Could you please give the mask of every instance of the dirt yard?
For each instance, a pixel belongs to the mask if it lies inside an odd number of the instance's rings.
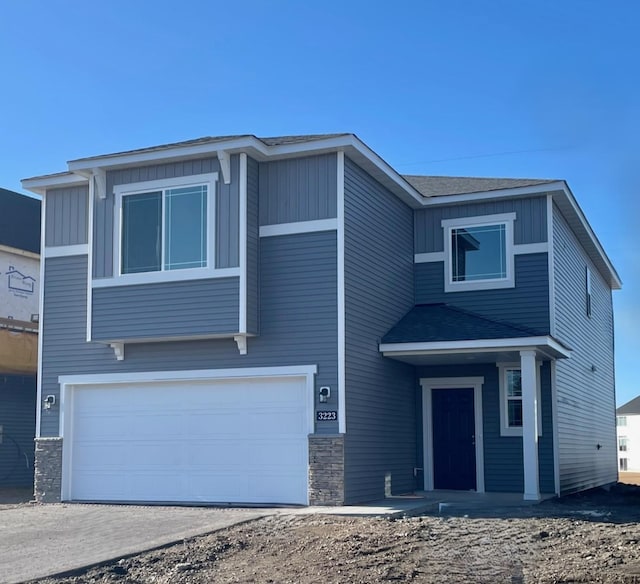
[[[608,493],[600,490],[528,507],[461,516],[434,515],[400,519],[362,518],[310,515],[286,515],[270,517],[66,577],[38,581],[47,584],[121,583],[125,584],[248,583],[361,583],[402,582],[425,583],[571,583],[582,582],[615,583],[640,583],[640,487],[620,484]]]

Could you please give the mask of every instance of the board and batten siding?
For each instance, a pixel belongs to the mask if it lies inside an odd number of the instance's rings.
[[[499,200],[434,207],[416,210],[414,215],[415,231],[415,253],[427,253],[440,252],[444,250],[444,231],[441,225],[441,220],[465,217],[469,217],[516,212],[516,218],[514,225],[514,243],[517,245],[543,242],[547,241],[546,197],[532,197],[515,199]]]
[[[336,263],[337,243],[335,231],[265,238],[260,241],[261,321],[261,336],[248,339],[248,355],[240,355],[236,344],[232,339],[126,344],[124,361],[117,361],[111,348],[101,343],[86,343],[87,258],[82,256],[48,258],[45,262],[45,290],[43,319],[43,359],[42,393],[59,396],[58,376],[87,374],[306,365],[317,365],[316,386],[326,385],[335,387],[337,383],[337,276]],[[59,435],[59,408],[41,412],[41,433],[43,437]],[[337,433],[337,422],[317,422],[317,433]],[[330,408],[335,410],[336,404],[332,401]]]
[[[78,186],[66,188],[50,189],[46,191],[45,245],[50,247],[57,246],[66,246],[84,244],[88,243],[88,186]]]
[[[0,379],[0,425],[2,429],[0,435],[0,487],[32,487],[34,478],[33,468],[34,458],[35,417],[36,401],[36,376],[2,375]]]
[[[218,172],[217,192],[215,194],[216,218],[215,232],[215,260],[217,268],[237,267],[239,263],[239,156],[234,154],[231,158],[231,181],[228,185],[224,183],[217,158],[208,158],[107,171],[106,199],[95,199],[94,208],[93,272],[93,278],[105,278],[112,277],[114,264],[113,252],[114,248],[113,241],[115,214],[115,198],[113,192],[115,186],[165,179]]]
[[[489,318],[531,328],[543,335],[550,332],[548,257],[547,253],[515,255],[515,287],[490,290],[480,290],[457,292],[444,292],[444,262],[415,263],[415,290],[416,304],[441,303],[448,303],[457,307],[474,312]]]
[[[259,163],[248,156],[247,161],[247,262],[246,270],[247,304],[247,332],[251,334],[259,334],[260,328],[259,317],[260,313],[259,272],[259,247],[260,249],[258,208],[259,196]]]
[[[557,413],[560,486],[561,495],[617,481],[617,457],[614,378],[613,316],[611,289],[590,261],[558,208],[554,206],[553,224],[555,319],[556,337],[572,350],[570,358],[557,361],[556,368]],[[588,318],[586,308],[586,267],[591,269],[592,313]]]
[[[325,219],[337,217],[337,157],[335,153],[322,155],[260,163],[259,179],[260,201],[259,217],[261,226],[268,225]]]
[[[239,277],[204,279],[100,288],[94,288],[92,295],[92,339],[109,341],[150,338],[224,334],[238,333],[239,297]]]
[[[418,378],[477,377],[485,377],[482,389],[482,409],[483,429],[485,490],[489,492],[501,492],[522,493],[524,489],[524,475],[522,437],[516,436],[500,436],[500,409],[499,368],[494,364],[457,364],[453,365],[431,366],[417,367]],[[542,433],[539,439],[539,488],[542,493],[555,493],[554,480],[551,369],[549,362],[543,362],[540,369],[541,381],[541,399]],[[422,462],[422,431],[425,426],[421,425],[419,441],[420,456]]]
[[[345,321],[346,375],[345,498],[347,503],[383,498],[385,491],[385,481],[389,481],[393,493],[403,493],[415,489],[413,469],[416,465],[416,383],[413,366],[381,356],[378,347],[381,337],[413,307],[413,211],[345,156]]]

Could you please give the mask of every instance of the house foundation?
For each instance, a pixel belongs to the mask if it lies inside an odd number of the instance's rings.
[[[309,435],[309,505],[343,505],[345,500],[344,479],[344,434],[336,435]]]
[[[61,501],[62,457],[62,438],[56,437],[50,438],[35,438],[35,464],[34,497],[37,503],[56,503]]]

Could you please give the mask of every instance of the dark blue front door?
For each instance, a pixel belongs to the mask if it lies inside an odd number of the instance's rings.
[[[474,389],[432,389],[433,445],[434,488],[439,489],[472,490],[476,489],[475,423],[474,408]]]

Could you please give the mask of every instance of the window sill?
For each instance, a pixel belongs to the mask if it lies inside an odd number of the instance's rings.
[[[457,282],[445,281],[445,292],[460,292],[486,290],[498,289],[515,288],[515,283],[514,279],[505,279],[503,280],[488,280],[465,282]]]
[[[158,283],[206,279],[236,277],[240,277],[240,268],[236,267],[235,268],[213,269],[201,268],[155,272],[149,272],[133,274],[127,274],[114,277],[94,279],[92,281],[92,288],[99,288],[132,285],[141,285]]]

